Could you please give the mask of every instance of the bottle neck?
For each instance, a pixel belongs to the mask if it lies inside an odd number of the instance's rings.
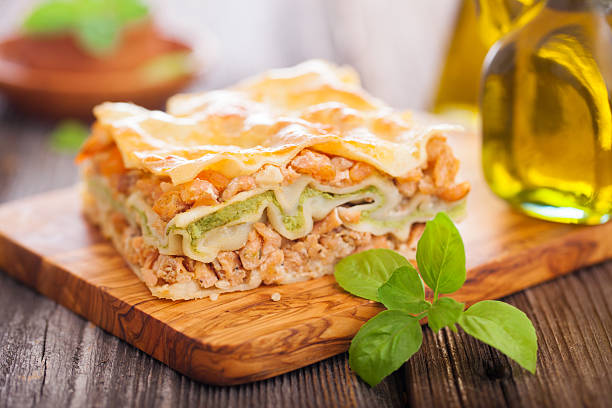
[[[592,0],[546,0],[546,7],[552,9],[564,11],[582,11],[589,10],[593,8],[593,4]]]

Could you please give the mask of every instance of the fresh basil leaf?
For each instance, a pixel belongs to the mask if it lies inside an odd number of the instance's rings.
[[[428,313],[428,326],[435,332],[439,331],[442,327],[449,327],[453,330],[455,330],[455,324],[459,320],[464,308],[464,303],[460,303],[449,297],[443,297],[434,302]]]
[[[373,249],[357,253],[346,257],[336,264],[334,273],[336,280],[341,287],[352,294],[364,298],[378,301],[378,288],[385,283],[396,269],[402,266],[410,265],[407,259],[398,253],[394,251],[386,249]]]
[[[23,22],[23,28],[29,33],[37,34],[62,31],[66,30],[71,28],[78,15],[78,11],[73,1],[59,1],[55,0],[46,2],[41,4],[35,9],[31,13]]]
[[[423,284],[419,275],[415,268],[411,265],[407,265],[396,269],[388,280],[383,285],[378,288],[378,297],[385,307],[392,310],[402,310],[410,313],[417,314],[427,310],[430,306],[429,302],[425,302],[425,297]]]
[[[465,254],[463,241],[452,220],[443,212],[437,214],[433,220],[427,222],[424,232],[417,245],[417,252],[416,256],[419,270],[424,281],[435,293],[451,293],[456,291],[464,284],[466,277]]]
[[[530,372],[535,374],[537,358],[537,338],[534,327],[528,317],[520,310],[508,304],[498,301],[487,300],[476,303],[464,312],[459,319],[460,326],[470,335],[497,349],[515,361]]]
[[[85,125],[78,121],[74,120],[65,120],[60,122],[52,132],[50,136],[50,143],[52,148],[58,152],[69,153],[76,153],[88,135],[89,130]]]
[[[113,6],[116,14],[119,20],[123,23],[133,21],[145,17],[148,13],[148,7],[140,0],[113,0]]]
[[[25,20],[23,26],[26,32],[33,34],[51,34],[61,32],[70,32],[74,34],[85,51],[99,55],[110,51],[118,43],[121,32],[127,23],[144,18],[148,13],[148,7],[140,0],[48,0],[35,8]]]
[[[80,22],[76,31],[76,35],[81,46],[86,50],[95,55],[101,55],[112,51],[118,43],[121,27],[117,21],[107,16],[93,16]]]
[[[402,311],[396,310],[385,310],[364,324],[352,341],[349,350],[349,362],[352,369],[365,381],[371,386],[377,385],[382,379],[396,370],[415,353],[419,350],[422,342],[422,329],[417,319]]]

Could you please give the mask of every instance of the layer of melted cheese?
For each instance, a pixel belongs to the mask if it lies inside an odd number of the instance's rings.
[[[415,123],[409,113],[395,111],[361,89],[357,75],[350,68],[333,66],[322,61],[310,61],[291,68],[274,70],[240,83],[232,88],[198,94],[178,95],[169,100],[166,112],[152,111],[127,103],[105,103],[96,107],[94,111],[97,121],[95,131],[105,132],[116,142],[127,168],[140,169],[159,175],[169,176],[175,185],[194,179],[203,169],[212,169],[231,177],[253,173],[265,164],[284,166],[304,148],[309,147],[322,152],[368,163],[392,177],[400,177],[426,161],[426,142],[432,136],[452,128],[444,125],[422,126]]]

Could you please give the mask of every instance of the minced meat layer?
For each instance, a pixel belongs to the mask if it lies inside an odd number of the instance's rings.
[[[391,235],[377,236],[367,233],[354,231],[343,226],[336,209],[325,218],[315,223],[313,231],[305,237],[297,240],[288,240],[276,233],[272,227],[262,222],[255,223],[245,245],[240,250],[220,252],[214,262],[204,263],[184,256],[162,255],[156,248],[145,243],[139,228],[131,226],[120,212],[110,212],[101,217],[100,209],[89,207],[89,213],[97,215],[90,217],[96,222],[110,224],[119,250],[129,262],[140,269],[144,282],[149,286],[158,286],[188,281],[197,281],[202,288],[214,288],[227,289],[248,281],[250,274],[257,271],[265,284],[286,283],[287,281],[318,277],[333,272],[333,267],[337,261],[353,253],[372,248],[385,248],[397,250],[405,254],[413,254],[424,224],[414,224],[410,237],[406,242],[400,242]]]

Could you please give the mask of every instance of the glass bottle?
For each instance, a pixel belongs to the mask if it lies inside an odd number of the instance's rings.
[[[612,0],[597,0],[601,6],[601,7],[605,14],[609,25],[612,27]]]
[[[459,9],[453,34],[451,39],[432,110],[437,113],[442,113],[459,110],[470,112],[475,115],[478,111],[478,98],[482,64],[490,46],[510,30],[522,24],[534,15],[543,3],[539,0],[463,0]]]
[[[486,58],[481,89],[481,110],[483,145],[482,158],[485,177],[492,190],[517,208],[533,216],[558,222],[596,224],[608,221],[612,212],[612,117],[610,88],[612,84],[612,34],[602,12],[588,0],[547,0],[545,6],[535,18],[494,45]]]
[[[504,35],[508,33],[512,30],[525,24],[539,13],[545,2],[540,0],[476,0],[476,13],[478,17],[478,29],[481,40],[486,46],[487,50]]]

